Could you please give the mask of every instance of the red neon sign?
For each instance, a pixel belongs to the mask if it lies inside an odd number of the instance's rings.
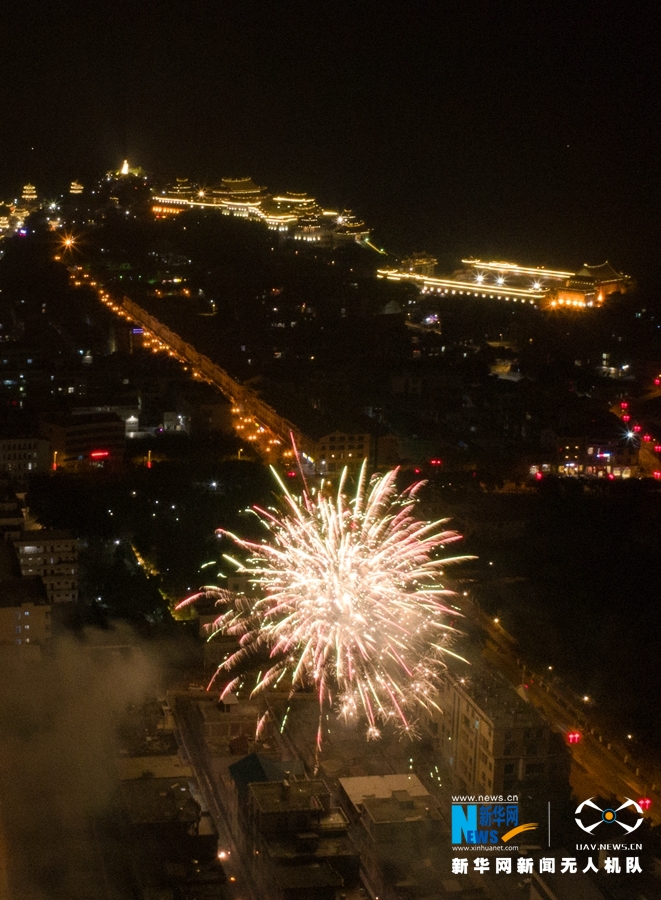
[[[90,459],[102,459],[106,458],[110,455],[108,450],[98,450],[90,452]]]

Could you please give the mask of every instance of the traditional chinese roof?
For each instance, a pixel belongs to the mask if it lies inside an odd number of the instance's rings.
[[[223,178],[219,187],[218,192],[236,194],[262,194],[267,188],[257,186],[249,176],[242,178]]]
[[[188,178],[181,178],[177,177],[174,184],[169,184],[166,190],[168,194],[184,197],[191,196],[195,191],[198,186],[190,182]]]
[[[624,276],[615,270],[607,260],[600,265],[592,266],[585,264],[574,277],[579,276],[592,279],[596,282],[614,281],[621,280]]]

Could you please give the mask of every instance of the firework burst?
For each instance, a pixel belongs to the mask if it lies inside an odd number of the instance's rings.
[[[392,723],[411,733],[417,712],[434,709],[437,684],[455,632],[447,622],[450,611],[444,602],[450,593],[439,582],[445,568],[463,557],[441,557],[441,549],[461,536],[443,528],[447,520],[424,522],[413,514],[421,481],[399,493],[396,485],[397,469],[366,482],[364,464],[353,497],[346,497],[343,477],[336,495],[306,492],[297,500],[277,477],[284,494],[285,511],[280,514],[254,508],[270,535],[265,543],[250,542],[219,528],[248,554],[247,562],[231,561],[256,584],[258,599],[237,597],[216,587],[205,587],[181,605],[193,602],[201,596],[213,597],[224,609],[209,633],[236,636],[239,647],[219,667],[213,681],[224,679],[223,696],[234,690],[258,657],[267,661],[256,678],[254,694],[288,677],[292,690],[313,686],[319,700],[320,720],[317,742],[320,747],[322,711],[332,707],[343,720],[365,720],[368,740],[379,738],[383,724]]]

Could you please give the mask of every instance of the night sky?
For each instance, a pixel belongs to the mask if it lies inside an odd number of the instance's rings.
[[[660,89],[655,3],[541,2],[329,2],[288,0],[85,2],[23,0],[2,16],[3,76],[0,85],[0,120],[4,129],[0,159],[0,196],[11,197],[30,179],[43,193],[62,191],[74,177],[86,182],[127,157],[158,176],[188,175],[209,184],[223,177],[249,175],[272,189],[307,190],[328,205],[351,206],[374,227],[381,242],[395,251],[428,249],[448,266],[467,254],[570,267],[608,260],[638,277],[658,273]]]

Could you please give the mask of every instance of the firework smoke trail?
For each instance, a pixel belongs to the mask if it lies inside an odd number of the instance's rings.
[[[305,492],[298,501],[275,474],[283,491],[285,510],[280,514],[254,508],[270,535],[267,543],[250,542],[219,528],[218,533],[229,537],[249,555],[246,563],[232,562],[257,585],[259,599],[236,597],[211,585],[179,604],[184,606],[202,596],[213,597],[226,608],[211,628],[211,634],[235,635],[240,646],[219,667],[213,680],[226,679],[222,697],[234,690],[255,656],[268,659],[256,679],[253,695],[288,675],[293,689],[314,686],[319,700],[320,720],[317,742],[321,745],[321,722],[324,709],[332,706],[344,720],[366,719],[368,739],[379,738],[381,725],[390,722],[411,733],[416,712],[435,709],[435,690],[447,654],[455,655],[450,648],[454,629],[447,624],[448,608],[443,600],[450,594],[438,581],[446,567],[466,557],[440,558],[437,551],[461,536],[442,529],[446,521],[424,522],[413,516],[417,493],[424,482],[416,483],[400,493],[396,488],[397,469],[366,483],[364,463],[355,494],[350,500],[344,494],[344,475],[335,496]]]

